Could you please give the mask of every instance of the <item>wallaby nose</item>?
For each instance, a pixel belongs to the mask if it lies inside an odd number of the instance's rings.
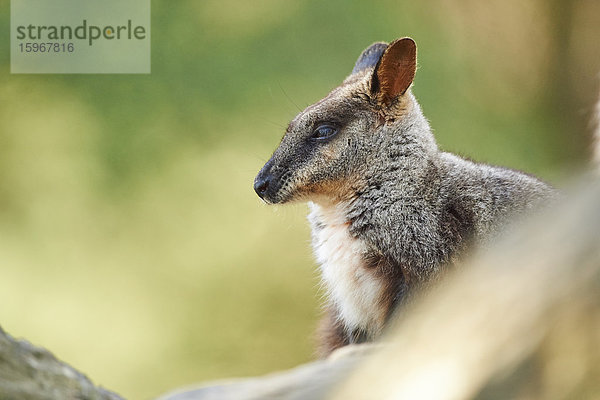
[[[271,182],[271,176],[269,175],[264,176],[258,175],[254,183],[254,189],[256,193],[257,193],[259,197],[263,198],[268,189]]]

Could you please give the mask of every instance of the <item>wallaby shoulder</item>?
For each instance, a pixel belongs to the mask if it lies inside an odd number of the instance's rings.
[[[490,238],[515,216],[541,206],[556,196],[556,190],[550,185],[531,175],[516,170],[470,161],[450,153],[440,152],[438,159],[439,171],[441,178],[440,196],[442,204],[455,209],[471,227],[474,239],[479,242]]]

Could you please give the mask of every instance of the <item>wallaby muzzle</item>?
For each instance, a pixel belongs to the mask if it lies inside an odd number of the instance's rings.
[[[272,177],[271,172],[272,160],[269,160],[258,173],[254,181],[254,189],[257,194],[261,199],[265,200],[267,193],[271,187]]]
[[[254,181],[254,190],[261,199],[268,203],[276,203],[280,202],[280,191],[287,175],[285,168],[281,168],[273,165],[275,164],[273,158],[271,158],[258,173]]]

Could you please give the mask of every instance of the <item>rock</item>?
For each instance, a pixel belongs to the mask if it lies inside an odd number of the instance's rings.
[[[7,400],[123,400],[116,394],[96,386],[84,375],[68,365],[55,358],[48,350],[31,345],[28,341],[14,339],[0,328],[0,399]]]
[[[288,371],[274,373],[263,377],[220,381],[196,388],[185,389],[160,397],[159,400],[232,400],[271,399],[290,400],[313,399],[325,399],[330,395],[333,387],[345,378],[354,367],[365,358],[374,346],[370,345],[356,345],[343,348],[335,352],[327,359],[306,364]]]

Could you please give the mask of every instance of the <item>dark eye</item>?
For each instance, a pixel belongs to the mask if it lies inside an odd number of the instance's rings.
[[[315,129],[312,134],[311,139],[316,140],[324,140],[334,136],[338,131],[339,130],[335,127],[331,125],[321,125]]]

